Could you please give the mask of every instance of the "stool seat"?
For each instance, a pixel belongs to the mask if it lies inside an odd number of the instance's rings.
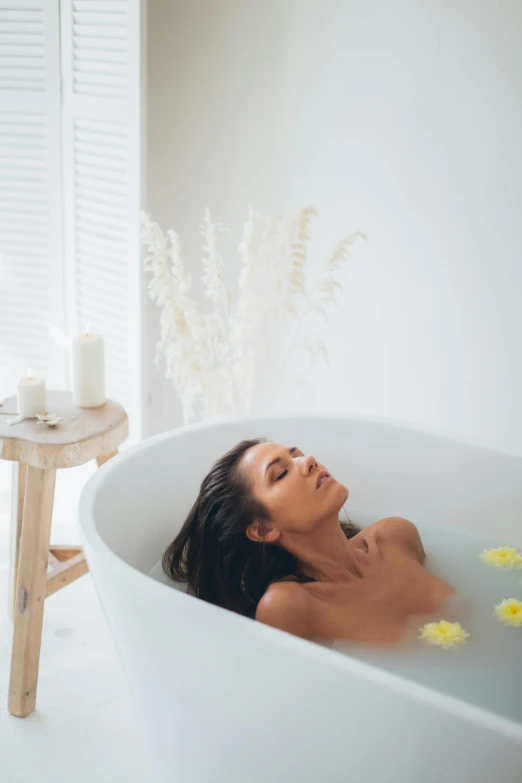
[[[7,421],[15,416],[17,412],[16,397],[9,397],[0,403],[0,458],[20,462],[47,470],[73,467],[114,451],[128,437],[128,419],[124,410],[117,402],[109,401],[97,408],[80,408],[73,405],[71,393],[62,391],[47,391],[47,410],[64,418],[54,428],[40,423],[35,419],[27,419],[15,425],[8,425]]]

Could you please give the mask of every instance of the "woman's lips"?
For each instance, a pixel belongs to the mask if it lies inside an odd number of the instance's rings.
[[[332,478],[328,472],[326,471],[321,471],[318,477],[317,482],[316,488],[319,489],[326,483],[332,480]]]

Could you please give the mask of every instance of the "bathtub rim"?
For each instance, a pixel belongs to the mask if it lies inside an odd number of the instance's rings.
[[[107,481],[113,471],[117,470],[137,452],[153,449],[156,444],[181,436],[189,430],[211,430],[229,423],[238,425],[264,421],[298,421],[306,418],[353,421],[361,423],[383,424],[395,429],[411,431],[479,449],[486,452],[515,458],[522,462],[522,456],[457,436],[451,436],[443,431],[388,419],[383,417],[315,412],[298,412],[290,414],[270,414],[237,418],[229,418],[192,424],[160,433],[131,446],[97,470],[87,481],[81,493],[78,510],[79,526],[88,561],[90,552],[99,554],[105,565],[124,580],[129,580],[137,586],[147,585],[147,590],[173,603],[191,601],[198,612],[218,612],[226,614],[228,623],[249,623],[249,633],[260,635],[270,642],[292,648],[298,654],[304,654],[336,668],[340,672],[349,671],[397,692],[410,699],[414,699],[513,739],[522,743],[522,724],[398,675],[387,672],[376,666],[268,626],[230,612],[226,609],[208,604],[158,581],[127,562],[113,551],[97,530],[94,514],[94,504],[99,487]]]

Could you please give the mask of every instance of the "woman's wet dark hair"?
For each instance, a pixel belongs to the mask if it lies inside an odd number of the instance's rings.
[[[162,563],[164,571],[171,579],[188,584],[190,593],[209,602],[245,615],[253,615],[257,604],[271,583],[290,576],[300,579],[297,558],[276,544],[252,542],[246,535],[247,528],[254,521],[268,521],[269,515],[264,505],[254,497],[247,478],[240,466],[241,459],[250,448],[267,441],[260,438],[240,442],[216,462],[203,481],[197,498],[189,513],[179,534],[164,552]],[[348,539],[359,531],[350,525],[341,525]]]

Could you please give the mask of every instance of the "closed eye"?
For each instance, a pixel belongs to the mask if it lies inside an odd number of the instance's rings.
[[[287,475],[288,471],[289,470],[286,470],[278,476],[276,480],[277,481],[281,480],[283,477]]]

